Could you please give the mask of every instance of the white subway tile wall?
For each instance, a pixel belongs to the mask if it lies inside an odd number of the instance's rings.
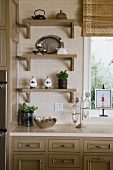
[[[26,1],[20,0],[19,17],[19,23],[22,24],[22,20],[27,18],[31,18],[31,16],[34,16],[34,10],[41,9],[45,10],[45,17],[48,19],[55,19],[56,14],[61,10],[66,14],[68,19],[77,19],[77,26],[74,27],[75,34],[73,39],[70,38],[70,28],[65,27],[61,26],[49,26],[31,27],[31,39],[25,39],[26,33],[26,28],[20,28],[19,31],[20,41],[19,46],[20,56],[27,52],[31,52],[35,47],[37,40],[46,35],[56,35],[60,37],[62,42],[64,42],[64,47],[69,49],[69,54],[77,54],[77,58],[75,58],[75,66],[74,71],[70,71],[70,62],[60,59],[61,60],[55,59],[43,59],[43,55],[41,59],[31,61],[31,71],[26,71],[26,61],[19,61],[19,87],[29,87],[29,80],[33,75],[37,81],[37,88],[44,88],[43,83],[44,80],[47,76],[51,78],[52,82],[52,88],[57,88],[57,79],[56,74],[60,71],[66,69],[69,74],[68,83],[68,88],[76,88],[77,90],[75,96],[82,96],[83,80],[83,37],[81,36],[82,32],[82,27],[81,29],[82,21],[82,0],[56,0],[58,1],[52,0],[24,0]],[[71,108],[73,104],[69,102],[70,96],[69,94],[61,93],[37,93],[33,92],[31,95],[31,102],[27,105],[34,105],[40,107],[34,113],[38,116],[49,117],[49,116],[57,118],[57,123],[62,124],[68,123],[72,123],[71,112]],[[54,110],[54,104],[55,102],[59,103],[63,103],[63,111],[59,112]],[[18,98],[19,96],[19,105],[26,101],[26,93],[19,93]]]

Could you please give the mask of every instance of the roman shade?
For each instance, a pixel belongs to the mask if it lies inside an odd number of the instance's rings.
[[[83,36],[113,36],[113,0],[83,0]]]

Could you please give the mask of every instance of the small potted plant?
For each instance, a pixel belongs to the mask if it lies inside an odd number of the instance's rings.
[[[38,109],[38,107],[33,106],[29,106],[25,103],[23,103],[23,109],[21,111],[21,124],[24,126],[32,126],[33,124],[33,115],[34,111]]]
[[[67,82],[68,74],[66,69],[65,71],[61,71],[58,73],[56,75],[58,79],[58,88],[61,89],[67,89]]]

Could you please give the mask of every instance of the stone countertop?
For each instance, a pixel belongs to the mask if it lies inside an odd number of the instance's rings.
[[[10,132],[10,136],[68,136],[75,137],[73,136],[84,137],[113,137],[113,126],[111,125],[86,125],[86,127],[84,128],[76,128],[74,124],[57,124],[53,126],[53,127],[45,129],[41,129],[36,126],[36,125],[29,127],[20,126],[16,126],[15,129],[12,130],[12,132]]]

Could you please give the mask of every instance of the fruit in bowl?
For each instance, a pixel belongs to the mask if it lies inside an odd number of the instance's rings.
[[[45,117],[41,118],[36,116],[34,116],[34,121],[38,127],[42,129],[49,128],[53,126],[54,126],[57,121],[57,119],[55,118],[50,118],[52,117],[46,118]]]

